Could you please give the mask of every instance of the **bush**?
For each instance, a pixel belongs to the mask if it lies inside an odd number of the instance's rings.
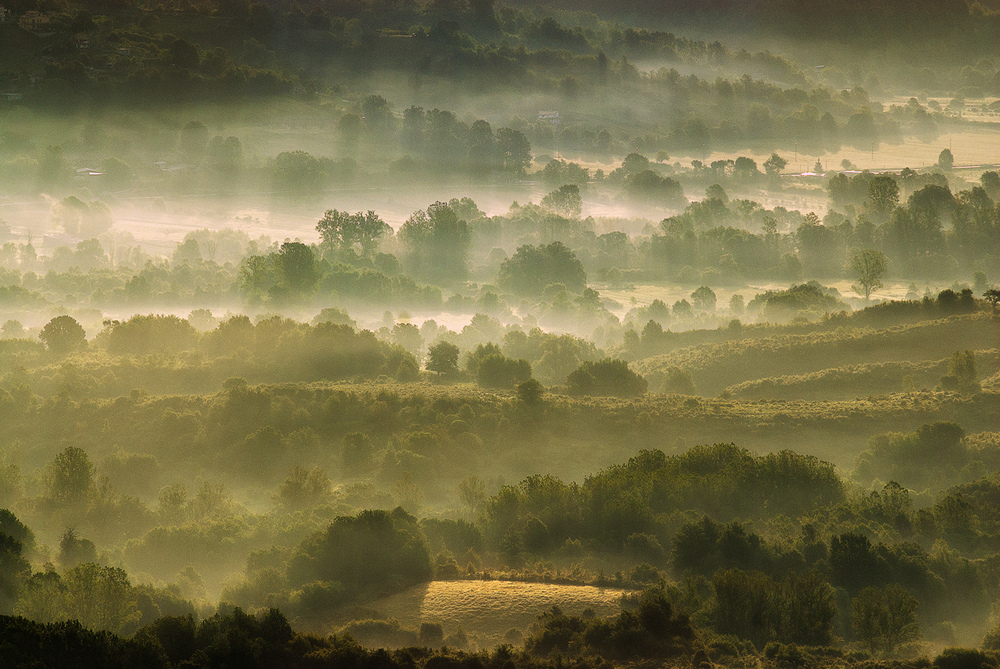
[[[933,668],[938,669],[996,669],[1000,664],[995,655],[985,653],[979,650],[962,648],[947,648],[933,661]]]

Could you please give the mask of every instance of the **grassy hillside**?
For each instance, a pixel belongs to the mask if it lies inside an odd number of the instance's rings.
[[[950,317],[946,319],[881,329],[857,328],[801,335],[778,335],[749,340],[737,340],[691,347],[638,361],[634,366],[639,373],[650,376],[654,389],[656,375],[674,366],[690,373],[699,393],[712,396],[735,384],[766,378],[807,374],[844,366],[904,361],[914,363],[940,360],[959,350],[976,350],[996,340],[997,323],[988,312]]]

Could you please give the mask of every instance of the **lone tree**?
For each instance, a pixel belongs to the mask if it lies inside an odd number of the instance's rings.
[[[708,286],[701,286],[691,294],[693,306],[701,311],[714,311],[717,303],[717,298],[715,293]]]
[[[991,304],[993,311],[996,311],[997,305],[1000,304],[1000,289],[989,289],[983,293],[983,297]]]
[[[940,152],[937,163],[938,167],[946,171],[951,170],[954,164],[954,158],[952,152],[947,147]]]
[[[73,317],[66,315],[54,317],[39,333],[39,338],[46,347],[51,351],[58,354],[66,354],[86,346],[86,336],[83,328]]]
[[[766,173],[770,176],[778,176],[783,169],[788,165],[787,160],[775,153],[774,153],[763,163]]]
[[[446,377],[451,377],[458,374],[458,366],[459,348],[451,343],[442,341],[430,347],[428,351],[428,360],[426,364],[427,370],[438,373]]]
[[[852,258],[850,268],[857,277],[857,284],[851,286],[854,291],[868,300],[872,292],[883,286],[882,278],[888,268],[888,259],[882,252],[872,249],[867,249],[855,253]]]

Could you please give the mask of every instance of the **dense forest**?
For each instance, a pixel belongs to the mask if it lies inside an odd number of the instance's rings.
[[[495,1],[491,0],[126,1],[4,0],[0,16],[0,665],[15,667],[344,667],[454,669],[661,667],[980,669],[1000,668],[1000,7],[995,0],[901,3]]]

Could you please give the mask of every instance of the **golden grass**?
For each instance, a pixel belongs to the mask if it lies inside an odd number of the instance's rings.
[[[430,582],[372,602],[368,606],[388,618],[395,618],[405,628],[418,628],[423,623],[440,623],[448,636],[461,628],[482,646],[501,643],[507,631],[514,628],[523,632],[536,621],[538,615],[558,605],[566,614],[581,614],[589,607],[599,616],[615,615],[620,609],[620,597],[630,591],[589,586],[501,581],[460,580]]]

